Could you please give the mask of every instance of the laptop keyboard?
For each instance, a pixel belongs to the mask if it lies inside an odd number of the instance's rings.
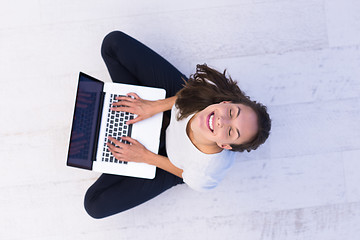
[[[125,95],[110,94],[110,100],[108,113],[106,126],[105,139],[103,149],[102,161],[115,163],[120,164],[127,164],[127,162],[117,160],[112,154],[109,150],[106,144],[108,142],[112,143],[108,138],[108,135],[124,143],[129,144],[129,142],[121,139],[122,136],[127,136],[131,137],[132,124],[128,125],[125,123],[129,120],[134,118],[134,114],[128,112],[112,111],[111,109],[113,102],[118,101],[114,98]]]

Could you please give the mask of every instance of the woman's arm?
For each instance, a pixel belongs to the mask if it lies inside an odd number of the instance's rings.
[[[156,102],[157,108],[157,112],[163,112],[171,109],[174,104],[175,104],[177,98],[176,94],[175,96],[160,100],[157,100]]]
[[[151,165],[153,165],[164,170],[173,174],[181,178],[182,178],[183,169],[178,168],[170,162],[169,158],[153,153],[149,151],[149,156],[147,159],[147,163]]]
[[[130,144],[126,144],[119,141],[109,136],[109,140],[113,142],[114,144],[107,143],[109,149],[115,158],[121,161],[146,163],[158,167],[175,175],[182,178],[183,169],[178,168],[172,164],[168,158],[154,153],[145,148],[141,143],[134,139],[130,137],[120,137],[124,140],[130,142]]]
[[[149,118],[158,113],[164,112],[165,111],[170,110],[175,103],[177,97],[175,96],[168,98],[154,101],[142,99],[135,93],[130,93],[126,95],[130,96],[132,97],[117,97],[118,102],[114,103],[112,110],[116,111],[120,111],[129,112],[137,115],[137,117],[127,122],[128,125],[133,124],[139,121]]]

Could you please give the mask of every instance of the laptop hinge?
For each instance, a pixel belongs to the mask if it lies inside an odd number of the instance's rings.
[[[98,147],[99,134],[100,130],[102,114],[103,106],[105,95],[104,91],[103,93],[102,91],[100,94],[100,102],[99,106],[98,117],[97,121],[95,137],[92,160],[95,161],[96,159]]]

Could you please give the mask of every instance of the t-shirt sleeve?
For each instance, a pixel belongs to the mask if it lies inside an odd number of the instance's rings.
[[[219,181],[218,180],[204,174],[198,172],[187,170],[185,170],[182,175],[183,179],[183,180],[188,186],[194,190],[201,192],[204,192],[210,190],[214,188],[218,185]]]
[[[184,182],[191,188],[197,191],[204,192],[212,189],[216,187],[223,179],[233,163],[233,159],[234,155],[230,153],[225,157],[227,158],[214,159],[210,165],[205,169],[195,168],[187,169],[185,168],[182,175]]]

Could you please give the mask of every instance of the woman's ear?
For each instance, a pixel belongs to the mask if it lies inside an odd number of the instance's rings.
[[[232,148],[231,146],[227,144],[223,144],[222,146],[221,144],[221,148],[229,150],[233,149]]]
[[[217,144],[220,148],[230,150],[233,148],[228,144]]]

